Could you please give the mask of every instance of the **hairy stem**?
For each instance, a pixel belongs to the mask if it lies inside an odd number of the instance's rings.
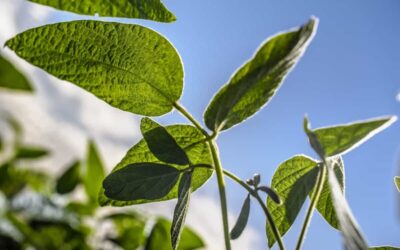
[[[242,180],[231,172],[224,170],[224,174],[239,184],[247,190],[258,202],[262,208],[265,214],[269,224],[270,225],[275,238],[278,244],[280,249],[283,250],[285,249],[284,242],[283,244],[282,238],[278,229],[277,228],[275,223],[267,207],[264,202],[256,191],[254,190]]]
[[[178,103],[174,103],[174,107],[184,116],[197,128],[210,140],[206,142],[209,144],[212,155],[213,160],[217,178],[221,206],[221,210],[223,223],[225,246],[226,250],[231,250],[230,236],[229,231],[228,212],[226,195],[224,178],[222,165],[221,165],[217,147],[214,140],[217,136],[217,133],[213,133],[211,136],[205,131],[197,120],[188,112],[187,112],[185,108]]]
[[[270,225],[273,232],[275,238],[281,250],[284,250],[285,248],[282,238],[278,229],[277,228],[275,223],[268,209],[256,190],[252,189],[250,186],[237,176],[234,174],[226,170],[223,170],[223,174],[225,175],[240,185],[248,191],[250,195],[254,197],[258,202],[262,208]],[[192,167],[198,167],[211,168],[212,170],[212,167],[207,165],[199,164],[200,165],[195,165]]]
[[[320,167],[319,175],[318,176],[316,189],[312,196],[311,202],[307,211],[307,212],[298,240],[295,250],[300,250],[304,241],[313,213],[317,203],[319,200],[323,187],[325,181],[326,173],[326,164],[322,164]]]

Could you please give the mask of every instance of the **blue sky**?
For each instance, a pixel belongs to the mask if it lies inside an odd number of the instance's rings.
[[[218,141],[224,167],[245,179],[257,172],[261,173],[264,183],[269,183],[274,171],[280,163],[296,154],[303,153],[315,157],[308,144],[302,128],[302,119],[307,112],[313,127],[325,126],[391,114],[399,115],[400,103],[396,101],[396,95],[400,90],[400,51],[397,47],[400,43],[400,4],[399,0],[307,1],[290,1],[254,0],[245,2],[237,0],[211,0],[193,1],[169,0],[164,2],[178,18],[176,23],[164,24],[147,21],[122,19],[117,21],[141,24],[154,29],[166,36],[176,47],[180,53],[185,66],[185,90],[181,101],[200,121],[204,110],[213,95],[229,78],[236,69],[252,56],[256,48],[268,37],[274,34],[303,24],[313,15],[320,19],[319,30],[308,50],[272,101],[254,117],[242,124],[220,135]],[[355,215],[371,245],[390,244],[400,246],[400,220],[396,200],[400,195],[394,191],[393,178],[396,171],[396,162],[400,157],[400,144],[399,121],[344,157],[346,169],[346,194]],[[315,214],[303,249],[341,249],[340,235],[328,226],[319,215]],[[235,184],[228,181],[228,200],[231,211],[237,214],[246,194]],[[250,224],[263,236],[265,217],[253,201]],[[289,250],[294,247],[304,216],[304,210],[298,217],[297,222],[285,238]],[[51,22],[65,21],[84,17],[58,12],[52,12]],[[166,124],[186,121],[175,112],[157,119]],[[219,197],[214,179],[198,192]],[[258,249],[265,249],[264,244]]]

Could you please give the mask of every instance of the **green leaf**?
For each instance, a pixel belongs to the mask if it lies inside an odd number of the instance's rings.
[[[31,85],[23,74],[13,66],[10,62],[0,55],[0,87],[10,89],[16,90],[33,91],[33,89]]]
[[[397,119],[394,115],[390,117],[379,118],[358,122],[348,124],[316,129],[312,131],[319,143],[321,148],[319,149],[314,148],[321,157],[328,157],[346,153],[350,151],[370,138],[374,135],[383,130],[392,124]],[[310,138],[310,142],[312,141]]]
[[[261,186],[256,189],[264,192],[277,204],[280,205],[282,204],[282,202],[279,196],[276,192],[276,191],[271,188],[267,186]]]
[[[71,201],[66,207],[66,209],[73,213],[77,214],[81,216],[93,216],[97,207],[96,205],[92,203],[87,203],[77,202]]]
[[[29,159],[35,159],[43,157],[48,155],[49,153],[47,150],[39,147],[33,146],[20,146],[17,150],[16,156],[15,157],[20,160]]]
[[[113,214],[107,217],[107,219],[111,219],[113,221],[117,235],[114,237],[108,239],[115,243],[123,249],[136,249],[140,246],[144,245],[146,239],[145,234],[145,230],[146,222],[138,214],[134,213],[116,213],[118,214]]]
[[[317,27],[317,19],[313,18],[307,23],[301,27],[291,31],[279,34],[267,40],[250,60],[235,73],[228,83],[218,92],[209,105],[204,115],[205,123],[210,130],[217,131],[221,131],[229,128],[243,121],[253,115],[267,103],[273,96],[282,84],[285,77],[302,55],[305,50],[312,39]]]
[[[247,195],[247,196],[242,207],[237,221],[233,229],[232,230],[231,229],[230,236],[232,240],[239,238],[242,233],[244,230],[247,224],[250,212],[250,195]]]
[[[182,176],[179,184],[178,195],[178,201],[176,206],[175,206],[173,219],[171,227],[171,238],[172,246],[173,250],[176,250],[178,246],[180,240],[184,225],[189,205],[191,192],[191,188],[192,172],[185,171]]]
[[[267,206],[278,229],[282,236],[290,229],[302,207],[308,195],[315,185],[319,169],[315,160],[302,155],[298,155],[280,164],[272,179],[272,187],[279,196],[282,202],[282,205],[277,205],[269,196],[267,199]],[[276,240],[269,224],[267,224],[266,227],[269,247],[272,247]]]
[[[105,176],[105,172],[104,167],[97,149],[94,142],[90,141],[88,145],[87,155],[86,162],[83,175],[83,182],[85,189],[86,193],[90,201],[94,202],[96,201],[99,190],[101,190],[102,182]]]
[[[174,125],[165,127],[168,133],[172,136],[179,146],[184,150],[190,161],[194,165],[200,164],[209,165],[213,165],[212,159],[209,146],[206,142],[206,138],[201,131],[194,127],[189,125]],[[154,155],[149,148],[145,140],[143,139],[130,149],[120,163],[114,168],[113,172],[123,168],[131,164],[146,162],[147,163],[152,163],[165,164],[154,156]],[[192,191],[194,191],[202,185],[209,179],[213,172],[213,169],[201,168],[195,168],[193,172],[192,181]],[[125,206],[134,204],[138,204],[150,202],[154,202],[154,200],[141,200],[126,202],[117,201],[107,198],[104,194],[104,189],[99,196],[99,203],[103,206],[107,205],[120,206]],[[168,195],[157,201],[173,199],[178,197],[178,184],[176,184],[168,194]],[[180,170],[187,168],[187,166],[175,165],[171,165]]]
[[[148,163],[134,163],[116,171],[107,176],[103,183],[103,187],[105,191],[106,196],[111,199],[121,201],[133,201],[142,199],[153,200],[160,199],[167,195],[174,186],[178,180],[180,173],[176,168],[164,164]]]
[[[175,16],[162,4],[160,0],[106,0],[108,1],[100,0],[82,0],[77,2],[69,0],[29,0],[29,1],[53,7],[57,9],[63,10],[85,15],[93,15],[97,14],[101,16],[114,17],[135,18],[139,18],[162,22],[172,22],[176,20]]]
[[[400,192],[400,176],[396,176],[394,179],[395,184],[399,192]]]
[[[400,250],[400,248],[396,247],[386,246],[380,246],[378,247],[374,247],[368,249],[370,250]]]
[[[172,250],[170,231],[171,223],[165,219],[159,218],[155,224],[148,238],[146,243],[145,250]],[[189,250],[200,249],[206,246],[205,245],[201,238],[193,231],[189,228],[185,227],[182,232],[181,239],[179,243],[178,250]]]
[[[6,46],[13,50],[22,58],[61,79],[69,81],[90,92],[102,100],[119,109],[143,115],[152,116],[162,115],[171,111],[175,102],[180,98],[183,86],[183,67],[179,55],[171,43],[161,35],[150,29],[138,25],[104,22],[87,20],[53,24],[31,29],[20,34],[6,42]]]
[[[339,221],[340,229],[344,238],[345,245],[347,250],[353,250],[368,249],[368,245],[362,234],[358,225],[354,217],[342,191],[339,183],[336,177],[336,174],[333,168],[335,164],[336,159],[334,158],[327,159],[328,177],[331,192],[333,203],[338,220]]]
[[[143,118],[141,121],[141,131],[148,146],[152,153],[161,161],[172,164],[183,165],[189,165],[189,160],[185,152],[177,143],[174,138],[170,135],[166,129],[155,122],[149,118]]]
[[[330,225],[334,228],[339,230],[339,224],[333,204],[328,178],[326,178],[320,196],[319,200],[316,206],[317,210]],[[340,186],[341,191],[344,195],[345,185],[345,177],[343,160],[339,157],[335,162],[334,167],[334,171],[337,179]],[[310,193],[309,197],[312,198],[312,193]]]
[[[80,181],[80,163],[79,161],[75,161],[67,169],[57,180],[56,189],[57,193],[62,194],[66,194],[73,191]]]

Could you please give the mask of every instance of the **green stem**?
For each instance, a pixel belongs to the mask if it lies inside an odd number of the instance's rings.
[[[223,170],[223,174],[230,178],[231,179],[236,182],[248,191],[250,195],[254,197],[258,202],[262,208],[265,214],[273,232],[275,238],[281,250],[284,250],[285,248],[282,238],[278,229],[277,228],[275,223],[268,209],[263,201],[260,197],[259,194],[246,183],[237,176],[234,174],[226,170]],[[192,167],[197,167],[212,168],[212,167],[208,165],[198,164],[200,165],[195,165]]]
[[[295,250],[300,250],[304,241],[313,213],[317,203],[319,200],[324,184],[326,176],[326,165],[324,164],[320,166],[319,176],[318,174],[318,176],[316,190],[313,194],[304,222],[298,240]]]
[[[226,194],[225,189],[225,185],[223,173],[223,169],[220,162],[219,156],[217,151],[217,147],[214,142],[214,140],[217,136],[217,133],[213,133],[211,136],[205,131],[197,120],[188,112],[187,112],[185,108],[178,103],[174,103],[174,107],[184,116],[197,128],[207,137],[205,138],[212,139],[206,142],[209,144],[212,155],[214,166],[216,173],[219,191],[223,224],[224,233],[225,245],[226,250],[231,250],[228,217],[228,212]]]
[[[229,171],[224,170],[224,174],[239,184],[243,187],[258,201],[264,212],[271,228],[275,238],[278,244],[280,249],[283,250],[285,249],[284,242],[283,244],[282,238],[278,229],[277,228],[275,223],[267,207],[257,192],[250,187],[243,181],[238,177],[232,173],[228,172]]]

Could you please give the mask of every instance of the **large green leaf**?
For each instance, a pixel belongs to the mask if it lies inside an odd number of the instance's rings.
[[[250,212],[250,195],[247,195],[247,196],[242,207],[237,221],[230,233],[230,236],[232,240],[239,238],[240,234],[241,235],[245,228],[247,224]]]
[[[339,224],[333,204],[328,178],[326,178],[316,207],[318,211],[329,224],[334,228],[339,230]],[[345,177],[343,161],[341,158],[337,158],[334,167],[334,171],[342,192],[344,195],[345,185]],[[312,197],[312,193],[310,193],[309,196]]]
[[[316,129],[312,131],[318,141],[321,148],[319,149],[315,149],[321,157],[328,157],[340,154],[344,154],[349,151],[361,144],[379,132],[391,125],[397,118],[394,116],[388,117],[374,119],[366,121],[357,122],[344,125],[340,125],[329,127]]]
[[[279,196],[282,202],[282,205],[277,205],[269,196],[267,199],[267,206],[280,233],[283,235],[288,231],[295,220],[302,206],[315,184],[319,169],[316,161],[303,155],[298,155],[282,163],[276,171],[272,179],[272,187]],[[269,224],[267,224],[266,227],[269,247],[272,247],[276,240]]]
[[[29,1],[53,7],[57,9],[73,12],[86,15],[93,15],[97,14],[101,16],[117,17],[136,18],[146,19],[163,22],[171,22],[176,20],[175,16],[164,7],[160,0],[88,0],[73,1],[69,0],[29,0]]]
[[[172,223],[171,228],[171,238],[172,246],[173,250],[177,250],[178,246],[184,226],[186,217],[188,211],[190,199],[191,191],[191,186],[192,172],[186,171],[182,176],[179,184],[178,195],[178,201],[176,206],[174,210],[174,214]]]
[[[61,79],[69,81],[85,89],[116,108],[142,115],[155,116],[164,114],[172,110],[174,102],[180,98],[183,86],[183,68],[180,57],[175,49],[164,37],[150,29],[137,25],[91,21],[87,20],[53,24],[28,30],[7,41],[6,45],[17,53],[22,58]]]
[[[0,55],[0,87],[10,89],[29,91],[33,90],[30,84],[24,75],[11,64],[10,62]]]
[[[151,232],[146,243],[145,250],[172,250],[172,246],[171,242],[170,231],[171,223],[163,218],[158,219]],[[191,250],[200,249],[204,247],[205,245],[201,238],[193,231],[189,228],[185,227],[182,232],[181,239],[179,243],[178,250]]]
[[[396,176],[394,179],[395,184],[399,192],[400,192],[400,176]]]
[[[193,126],[187,125],[173,125],[165,127],[168,133],[172,136],[179,146],[184,150],[190,161],[194,165],[198,164],[213,165],[209,146],[203,133]],[[147,162],[148,163],[156,163],[163,164],[150,150],[145,140],[143,139],[130,149],[120,163],[114,168],[113,172],[123,168],[131,164]],[[191,189],[194,191],[202,185],[209,179],[213,172],[211,169],[201,168],[195,168],[193,172]],[[102,205],[124,206],[149,202],[153,202],[155,200],[141,200],[126,202],[118,201],[107,198],[104,194],[104,189],[99,196],[99,203]],[[168,200],[178,197],[178,185],[175,185],[166,197],[158,200]],[[183,169],[189,166],[172,165],[178,169]]]
[[[336,174],[333,168],[337,159],[331,158],[326,160],[327,164],[329,185],[331,190],[331,194],[334,207],[336,213],[347,250],[369,250],[368,245],[362,234],[360,229],[354,217],[342,191],[339,183],[336,177]]]
[[[160,199],[167,195],[177,182],[180,175],[180,171],[173,167],[164,164],[152,163],[134,163],[116,171],[107,176],[103,183],[104,192],[107,197],[114,200],[123,201],[133,201],[142,199],[153,200]]]
[[[181,148],[179,146],[175,140],[168,132],[165,128],[161,126],[149,118],[143,118],[141,121],[141,131],[148,146],[152,153],[161,161],[172,164],[183,165],[189,165],[189,160],[184,150]]]
[[[306,24],[298,29],[279,34],[266,41],[256,53],[254,57],[238,70],[227,84],[218,92],[209,105],[204,115],[205,123],[210,130],[219,131],[227,129],[245,120],[254,114],[268,102],[280,87],[285,77],[301,56],[307,47],[314,35],[317,25],[317,20],[313,18]]]
[[[80,180],[80,162],[78,161],[74,161],[66,170],[57,180],[56,189],[57,193],[62,194],[66,194],[74,190],[77,185],[79,184]]]
[[[101,189],[102,183],[105,176],[105,172],[103,164],[95,144],[91,141],[88,145],[87,154],[84,171],[82,178],[86,193],[88,197],[91,202],[96,202],[98,194]]]

